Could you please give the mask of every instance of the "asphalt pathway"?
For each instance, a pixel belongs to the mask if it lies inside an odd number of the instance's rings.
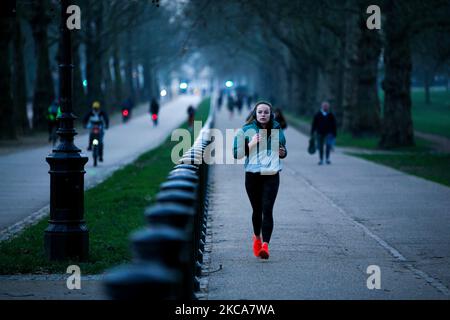
[[[332,165],[317,165],[317,156],[306,153],[308,138],[290,126],[285,133],[287,139],[288,157],[283,161],[284,168],[280,176],[280,187],[274,210],[275,227],[270,245],[270,259],[265,261],[252,256],[252,242],[251,207],[245,190],[243,165],[216,165],[212,166],[210,208],[208,268],[206,299],[450,299],[450,188],[370,162],[344,154],[339,148],[332,155]],[[216,126],[221,130],[241,127],[247,112],[230,119],[228,111],[223,108],[217,113]],[[380,289],[368,289],[368,266],[378,266],[380,271]]]

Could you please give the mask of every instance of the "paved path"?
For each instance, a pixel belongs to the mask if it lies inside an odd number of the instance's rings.
[[[70,274],[56,274],[54,275],[17,275],[13,276],[5,275],[0,275],[0,300],[102,300],[109,299],[102,285],[102,275],[88,276],[81,276],[80,289],[68,289],[67,285],[67,281]]]
[[[50,146],[37,148],[0,156],[0,239],[6,237],[11,232],[6,232],[6,228],[13,232],[20,228],[24,219],[30,221],[40,217],[48,212],[50,178],[48,173],[49,167],[44,158],[52,151]],[[199,104],[200,98],[196,96],[182,96],[162,106],[160,111],[158,127],[154,127],[148,115],[133,117],[128,123],[111,127],[105,134],[105,161],[95,168],[92,165],[91,152],[85,154],[91,158],[86,165],[85,186],[89,188],[102,181],[119,168],[131,162],[141,154],[159,145],[170,133],[174,129],[186,120],[186,111],[188,104]],[[89,136],[85,135],[76,136],[75,144],[85,152]]]
[[[307,137],[290,127],[286,131],[288,156],[284,161],[279,192],[274,211],[275,226],[270,246],[271,258],[265,262],[252,256],[251,243],[251,208],[244,188],[244,170],[242,165],[214,165],[212,173],[212,196],[210,200],[210,237],[209,270],[207,299],[450,299],[450,188],[379,165],[343,154],[339,149],[332,156],[332,166],[317,166],[317,158],[306,153]],[[366,283],[369,276],[366,271],[369,265],[378,265],[381,271],[381,290],[368,290]],[[224,108],[217,115],[216,126],[223,130],[227,128],[238,128],[243,122],[243,117],[230,120]]]

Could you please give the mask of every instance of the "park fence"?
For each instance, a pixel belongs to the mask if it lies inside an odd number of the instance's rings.
[[[128,264],[117,267],[107,272],[103,281],[104,286],[109,297],[121,300],[137,299],[176,300],[195,300],[200,290],[200,284],[199,279],[202,273],[203,256],[205,247],[208,210],[208,180],[209,166],[202,160],[205,149],[211,142],[211,131],[214,121],[214,104],[215,100],[211,99],[209,117],[192,146],[179,160],[177,165],[171,170],[165,182],[160,185],[160,190],[156,197],[156,203],[145,210],[145,215],[147,226],[131,235],[131,241],[132,261]]]

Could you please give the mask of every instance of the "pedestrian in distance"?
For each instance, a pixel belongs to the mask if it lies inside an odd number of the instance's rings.
[[[252,207],[253,245],[253,254],[257,257],[264,259],[269,259],[269,244],[274,227],[273,214],[273,209],[278,191],[280,180],[279,173],[282,169],[282,165],[280,159],[287,157],[286,140],[283,131],[279,123],[275,120],[272,106],[269,102],[261,101],[256,103],[251,116],[245,124],[237,133],[234,139],[233,150],[233,156],[236,160],[245,157],[245,186],[248,197]]]
[[[128,97],[121,103],[121,107],[122,119],[124,123],[128,121],[131,117],[132,110],[134,107],[134,102],[132,98],[130,97]]]
[[[319,151],[319,160],[318,164],[321,165],[323,164],[324,152],[324,145],[325,147],[325,158],[326,164],[331,164],[330,157],[330,152],[334,146],[336,135],[337,137],[336,120],[334,114],[330,111],[330,107],[329,102],[325,101],[321,103],[321,108],[314,116],[311,128],[311,138],[315,138],[317,147]]]
[[[192,129],[194,124],[195,114],[195,108],[191,105],[190,104],[187,110],[188,117],[188,121],[189,129]]]
[[[84,116],[83,120],[83,124],[84,128],[92,129],[95,123],[101,123],[100,142],[101,146],[100,151],[99,159],[102,163],[103,159],[103,144],[104,130],[107,130],[109,127],[109,118],[107,112],[101,109],[101,105],[99,101],[94,101],[92,104],[92,109]],[[88,151],[92,150],[93,136],[92,130],[89,135]]]
[[[158,123],[159,111],[160,106],[155,98],[152,98],[149,107],[149,112],[155,127]]]
[[[223,103],[224,93],[223,89],[222,88],[219,92],[219,94],[217,100],[217,108],[219,112],[221,108]]]
[[[223,101],[223,96],[221,92],[219,96],[218,95],[217,103],[217,107],[218,111],[220,111]]]
[[[287,127],[287,123],[280,108],[275,108],[274,112],[275,116],[275,120],[279,123],[282,129],[285,130]]]
[[[241,94],[238,94],[235,102],[235,105],[238,111],[239,115],[241,115],[243,106],[243,98]]]
[[[235,105],[235,101],[233,97],[230,95],[228,95],[227,106],[228,112],[229,110],[229,115],[230,119],[232,119]]]
[[[58,128],[58,118],[61,114],[61,109],[59,105],[59,100],[55,99],[48,108],[47,111],[48,134],[48,141],[55,145],[57,141],[58,137],[56,132]]]
[[[252,95],[249,94],[247,97],[247,104],[248,110],[251,110],[252,102]]]

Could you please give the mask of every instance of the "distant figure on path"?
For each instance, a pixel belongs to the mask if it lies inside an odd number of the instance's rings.
[[[227,103],[227,107],[229,111],[230,119],[232,119],[233,115],[234,108],[235,106],[235,102],[232,96],[230,94],[228,97]]]
[[[159,109],[160,107],[156,99],[154,98],[152,98],[149,107],[149,112],[155,127],[158,123],[158,119]]]
[[[233,155],[235,159],[242,159],[245,155],[245,186],[253,211],[252,216],[253,232],[253,254],[257,257],[264,259],[269,259],[269,244],[273,229],[273,209],[279,186],[279,172],[282,168],[280,159],[285,158],[287,154],[286,141],[283,131],[278,122],[274,119],[274,115],[271,104],[267,102],[263,101],[256,103],[251,116],[246,123],[237,133],[234,139],[233,150]],[[272,150],[272,147],[277,147],[277,150]]]
[[[241,112],[242,114],[243,102],[243,98],[240,96],[238,96],[235,103],[236,107],[240,116]]]
[[[330,106],[328,102],[324,101],[321,105],[321,109],[318,111],[314,117],[311,128],[311,137],[315,137],[319,151],[319,165],[323,165],[323,149],[325,144],[326,146],[325,155],[327,164],[331,164],[330,157],[330,152],[334,144],[335,139],[337,135],[336,128],[336,120],[334,114],[329,110]]]
[[[251,110],[252,101],[252,97],[249,93],[247,97],[246,96],[246,101],[248,109],[249,110]]]
[[[287,127],[287,123],[284,117],[280,108],[275,108],[274,115],[275,113],[275,119],[280,125],[283,130],[285,130]]]
[[[108,115],[105,111],[101,110],[101,105],[99,101],[94,101],[92,104],[92,109],[84,116],[83,120],[83,124],[84,128],[91,129],[95,122],[102,122],[101,131],[101,143],[103,144],[104,129],[105,130],[109,128],[109,119]],[[90,131],[89,137],[89,141],[87,150],[90,151],[92,150],[93,135]],[[100,157],[100,161],[103,161],[103,157],[101,153]]]
[[[218,111],[220,111],[223,101],[223,94],[222,90],[221,90],[218,97],[217,102],[217,107]]]
[[[195,115],[195,108],[191,105],[190,104],[187,110],[188,117],[188,121],[189,127],[191,130],[193,127]]]
[[[59,105],[59,100],[55,99],[48,108],[47,111],[48,133],[48,141],[53,143],[53,145],[55,145],[57,141],[58,136],[56,132],[58,128],[58,123],[57,119],[61,114],[61,109]]]

